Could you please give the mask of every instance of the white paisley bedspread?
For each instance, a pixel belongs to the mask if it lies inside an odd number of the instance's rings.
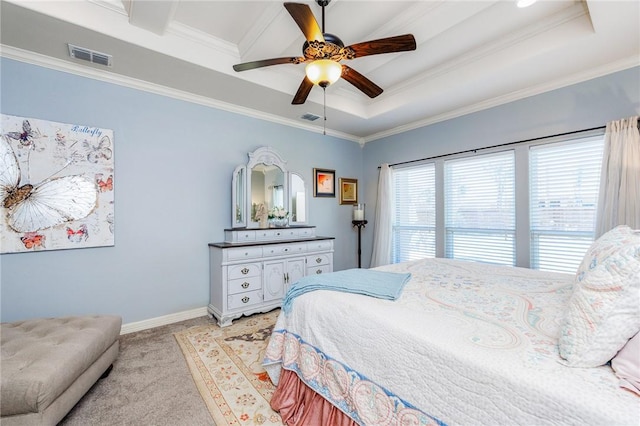
[[[389,301],[361,295],[322,290],[305,294],[296,299],[291,314],[280,314],[268,346],[264,364],[273,381],[277,383],[281,367],[295,371],[304,382],[358,422],[365,425],[459,424],[464,425],[562,425],[567,424],[640,425],[640,398],[618,387],[618,380],[609,366],[583,369],[567,367],[561,364],[557,346],[557,335],[572,288],[573,276],[562,274],[441,259],[426,259],[376,268],[384,271],[411,272],[412,276],[398,301]]]

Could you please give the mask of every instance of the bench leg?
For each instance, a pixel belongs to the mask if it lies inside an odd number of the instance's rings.
[[[104,379],[104,378],[108,377],[111,372],[113,368],[113,364],[111,364],[105,371],[101,376],[100,379]]]

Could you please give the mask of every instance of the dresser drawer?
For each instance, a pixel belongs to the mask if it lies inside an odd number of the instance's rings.
[[[319,241],[309,242],[308,245],[308,250],[309,252],[316,251],[321,251],[328,250],[332,249],[333,245],[333,241],[331,240],[322,240],[324,241]]]
[[[306,261],[307,267],[311,268],[316,266],[327,265],[331,263],[331,256],[330,254],[322,253],[323,254],[319,254],[308,256],[306,257]]]
[[[296,230],[287,228],[277,228],[275,229],[271,229],[259,230],[255,231],[257,240],[273,240],[293,238],[297,237],[297,233]]]
[[[260,229],[256,231],[255,232],[257,241],[258,240],[268,240],[273,239],[275,235],[275,231],[270,229]]]
[[[323,265],[317,266],[307,264],[307,275],[312,275],[332,272],[332,265]]]
[[[228,279],[231,280],[240,279],[250,277],[261,277],[261,263],[245,263],[247,264],[233,265],[228,266]]]
[[[240,242],[246,242],[255,241],[256,237],[256,231],[239,231],[236,233],[237,241]]]
[[[256,230],[250,229],[235,229],[231,230],[227,228],[224,232],[225,238],[225,242],[238,243],[248,242],[252,242],[256,240]]]
[[[300,243],[302,244],[277,244],[264,246],[263,250],[263,254],[265,257],[270,256],[277,256],[293,254],[298,254],[305,253],[307,248],[306,244]]]
[[[297,229],[290,228],[286,228],[278,231],[282,232],[281,233],[281,237],[285,238],[286,239],[293,239],[297,238],[299,234]]]
[[[258,276],[247,277],[238,279],[229,280],[228,285],[228,294],[230,295],[250,291],[258,290],[262,288],[262,277],[258,275]]]
[[[262,290],[257,290],[231,295],[229,295],[227,299],[227,308],[230,310],[241,308],[261,303],[262,301]]]
[[[227,249],[227,259],[231,261],[236,260],[258,258],[262,257],[262,247],[241,247],[235,248]]]
[[[298,237],[302,238],[311,237],[315,236],[315,228],[299,228],[298,227],[297,232]]]
[[[286,237],[287,231],[286,229],[273,229],[275,230],[271,230],[273,238],[274,239],[278,239]]]

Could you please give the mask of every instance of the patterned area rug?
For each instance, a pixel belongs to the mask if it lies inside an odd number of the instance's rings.
[[[195,382],[217,426],[228,425],[283,425],[280,416],[270,408],[269,403],[275,388],[261,364],[272,329],[280,312],[279,308],[266,314],[258,314],[238,319],[229,327],[221,328],[214,324],[194,327],[174,335],[184,355]]]

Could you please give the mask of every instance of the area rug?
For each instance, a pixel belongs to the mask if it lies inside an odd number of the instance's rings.
[[[283,425],[280,416],[270,408],[269,403],[275,388],[261,364],[272,329],[280,312],[280,309],[263,314],[258,314],[236,320],[228,327],[221,328],[214,324],[194,327],[174,334],[177,341],[184,355],[196,385],[217,425]]]

